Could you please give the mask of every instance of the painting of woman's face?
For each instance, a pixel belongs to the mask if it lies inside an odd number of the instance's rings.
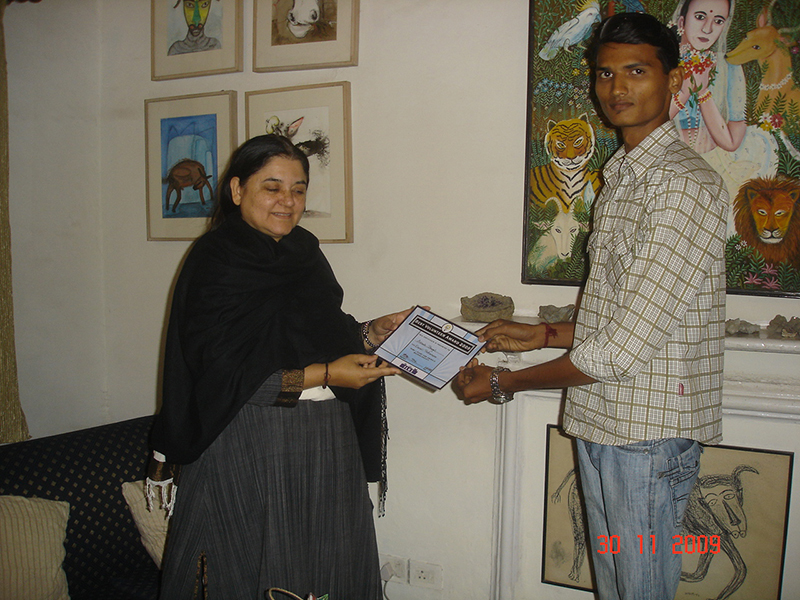
[[[730,7],[729,0],[690,0],[688,11],[681,24],[683,30],[682,43],[689,43],[695,50],[707,50],[716,42],[722,33],[729,17]]]

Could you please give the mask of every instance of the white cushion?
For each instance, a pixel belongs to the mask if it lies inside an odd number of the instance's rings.
[[[160,502],[154,502],[153,511],[148,511],[144,491],[144,480],[122,483],[122,492],[126,502],[132,514],[137,527],[141,536],[141,542],[160,570],[162,561],[168,526],[168,521],[165,509],[160,506]]]
[[[66,553],[64,546],[70,507],[67,502],[12,496],[0,496],[0,600],[69,600],[67,580],[62,565]]]

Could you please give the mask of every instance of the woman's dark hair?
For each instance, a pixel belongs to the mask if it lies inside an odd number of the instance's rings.
[[[620,13],[607,18],[600,23],[595,30],[592,40],[587,51],[587,59],[591,65],[595,65],[600,46],[607,43],[634,44],[647,44],[656,48],[658,57],[666,74],[679,65],[679,41],[675,33],[653,16],[645,13]]]
[[[227,169],[217,187],[217,202],[211,222],[212,229],[218,226],[231,214],[239,212],[239,206],[233,202],[230,184],[233,178],[239,178],[241,185],[245,185],[248,179],[268,163],[272,158],[279,157],[300,161],[308,183],[309,179],[309,161],[305,154],[286,137],[273,134],[265,134],[249,139],[233,152]]]

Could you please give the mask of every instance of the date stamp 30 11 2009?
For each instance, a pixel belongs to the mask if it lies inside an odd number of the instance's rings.
[[[703,535],[696,536],[692,535],[675,535],[672,539],[672,554],[704,554],[708,553],[715,554],[721,552],[721,543],[720,536],[716,535],[707,536]],[[619,535],[606,536],[601,534],[598,539],[597,553],[602,554],[608,553],[615,554],[619,553],[621,549],[621,540]],[[645,536],[637,534],[639,554],[643,554],[648,552],[655,554],[656,550],[656,542],[655,535]]]

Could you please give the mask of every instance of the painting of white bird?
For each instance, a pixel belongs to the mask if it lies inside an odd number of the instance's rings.
[[[575,17],[563,23],[552,33],[539,53],[539,57],[546,61],[552,60],[561,48],[569,52],[572,47],[586,40],[591,34],[593,25],[601,20],[600,7],[598,0],[585,0],[579,7],[579,12]]]

